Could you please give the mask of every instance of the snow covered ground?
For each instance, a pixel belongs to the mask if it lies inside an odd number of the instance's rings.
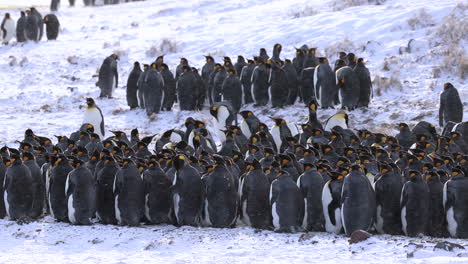
[[[98,225],[90,226],[73,226],[68,224],[56,223],[49,217],[43,221],[23,225],[19,225],[0,219],[0,246],[2,250],[0,254],[0,264],[14,260],[16,264],[33,262],[38,263],[184,263],[357,263],[466,263],[468,259],[468,250],[455,248],[451,251],[434,248],[439,240],[426,237],[411,239],[399,236],[379,235],[357,244],[349,244],[346,237],[323,233],[293,234],[280,234],[269,231],[258,231],[248,228],[223,229],[163,226],[145,226],[137,228]],[[449,240],[468,249],[468,240]]]
[[[85,98],[99,96],[95,75],[103,59],[112,53],[120,54],[120,84],[113,99],[96,99],[104,113],[107,131],[119,129],[128,132],[137,126],[141,135],[158,134],[168,129],[182,127],[184,119],[190,116],[213,124],[208,111],[192,113],[178,110],[176,106],[171,113],[163,113],[149,119],[142,110],[128,110],[125,99],[125,83],[134,61],[151,62],[159,55],[166,54],[165,59],[173,70],[182,56],[188,58],[191,65],[201,68],[206,54],[212,54],[218,62],[226,55],[234,59],[240,54],[250,58],[262,47],[267,48],[269,55],[275,42],[283,45],[282,58],[294,58],[294,48],[306,44],[318,47],[318,53],[334,62],[339,51],[353,52],[366,60],[372,75],[387,79],[376,78],[374,97],[370,109],[350,112],[350,126],[356,128],[367,128],[374,132],[396,133],[396,123],[405,122],[411,125],[423,120],[438,124],[438,98],[444,82],[451,82],[459,91],[465,106],[465,121],[468,116],[468,86],[461,76],[459,62],[467,63],[467,20],[468,6],[466,2],[453,0],[429,1],[388,0],[382,5],[363,5],[345,8],[345,3],[364,1],[353,0],[225,1],[208,0],[164,1],[149,1],[90,8],[81,7],[69,8],[67,1],[62,0],[62,8],[56,13],[63,28],[57,41],[5,46],[0,47],[0,143],[16,147],[26,128],[31,128],[36,134],[50,137],[69,134],[78,129],[82,120]],[[22,226],[0,219],[0,262],[15,261],[21,263],[39,262],[96,263],[137,263],[148,261],[233,263],[238,262],[356,262],[387,263],[468,262],[466,250],[443,251],[434,249],[434,240],[384,236],[376,236],[365,242],[350,247],[345,237],[317,233],[301,242],[301,234],[287,235],[242,228],[224,230],[163,226],[132,228],[106,226],[78,227],[54,223],[48,219]],[[306,121],[307,110],[302,104],[280,110],[245,106],[271,126],[270,116],[278,116],[295,123]],[[36,5],[43,15],[48,13],[49,0],[1,0],[0,15],[7,11],[18,20],[20,8]],[[164,38],[175,45],[177,51],[170,53],[159,46]],[[336,110],[319,111],[319,119],[324,120]],[[412,39],[411,53],[398,51]],[[466,241],[449,240],[466,246]]]

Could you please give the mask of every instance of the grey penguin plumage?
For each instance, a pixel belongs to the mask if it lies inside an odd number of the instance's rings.
[[[118,72],[117,61],[119,58],[115,53],[105,58],[99,70],[98,79],[96,86],[100,87],[101,92],[99,97],[106,97],[111,98],[112,96],[114,87],[118,87]]]
[[[409,171],[409,181],[405,183],[402,191],[400,204],[401,210],[402,229],[405,235],[413,237],[421,234],[425,234],[427,226],[429,214],[429,189],[426,183],[422,178],[420,173],[417,171]]]
[[[137,96],[138,86],[138,81],[142,72],[139,61],[134,62],[134,63],[132,71],[131,71],[127,80],[127,84],[126,95],[127,103],[131,110],[137,107],[138,107],[138,100]]]
[[[118,170],[118,167],[115,160],[110,156],[104,156],[102,164],[103,166],[96,174],[96,214],[99,221],[103,224],[116,224],[115,211],[115,198],[113,189],[113,185],[115,180],[115,176]]]
[[[468,238],[468,196],[465,195],[468,191],[468,177],[459,169],[454,169],[451,174],[450,180],[445,183],[443,191],[443,199],[446,216],[448,231],[452,237],[461,238]]]
[[[4,190],[3,196],[6,212],[10,220],[21,220],[29,217],[33,201],[34,190],[33,189],[33,180],[29,168],[25,165],[23,163],[18,155],[15,154],[11,156],[11,165],[6,169],[4,182],[3,186]]]
[[[354,231],[359,230],[369,231],[374,223],[375,215],[375,193],[370,183],[362,171],[361,167],[358,165],[353,165],[350,172],[345,178],[343,184],[343,188],[341,198],[341,210],[343,225],[346,235],[350,236]]]
[[[184,155],[178,155],[173,158],[173,162],[175,170],[175,176],[172,183],[172,198],[173,208],[176,220],[176,224],[181,226],[184,225],[199,226],[203,200],[202,197],[202,181],[199,173],[196,169],[189,165],[187,157]]]
[[[42,216],[44,210],[45,204],[45,185],[42,177],[41,170],[39,166],[36,161],[35,156],[31,153],[25,151],[22,155],[23,163],[30,171],[32,180],[33,198],[30,214],[31,218],[35,219]]]
[[[57,160],[55,161],[51,170],[50,175],[48,191],[48,198],[49,206],[51,214],[57,221],[66,222],[68,221],[68,209],[66,201],[65,191],[66,181],[68,175],[73,169],[65,155],[59,155]]]
[[[302,222],[302,226],[305,230],[317,232],[321,232],[325,230],[324,227],[324,221],[322,199],[322,193],[324,185],[323,177],[317,171],[315,166],[311,164],[306,163],[304,166],[304,173],[300,175],[297,181],[297,184],[301,192],[304,202],[304,217]]]
[[[236,184],[223,158],[215,155],[215,163],[212,170],[202,178],[205,190],[205,196],[203,212],[205,225],[221,228],[228,228],[234,226],[237,218],[238,196]]]
[[[56,15],[54,14],[49,14],[44,17],[44,23],[46,26],[46,35],[48,40],[56,40],[58,36],[59,32],[60,24],[58,19]]]
[[[301,227],[304,215],[304,201],[300,189],[286,171],[280,170],[278,173],[278,177],[272,183],[270,189],[270,195],[269,195],[271,207],[273,225],[276,232],[288,232],[292,233],[304,230]]]
[[[247,166],[248,171],[243,178],[242,177],[239,191],[241,199],[241,211],[242,221],[246,224],[254,228],[269,229],[272,227],[271,212],[269,198],[270,182],[262,170],[260,164],[257,160],[253,160],[253,162]]]
[[[129,159],[124,159],[121,167],[116,173],[113,187],[115,199],[115,205],[114,203],[116,219],[119,225],[138,226],[143,216],[144,210],[144,191],[143,182],[138,169],[134,162]]]
[[[171,183],[169,179],[156,161],[150,161],[148,164],[148,168],[143,173],[143,181],[145,192],[145,216],[150,223],[157,224],[170,224],[171,222],[170,218],[171,208],[170,191]]]
[[[74,169],[68,174],[68,176],[65,189],[68,209],[68,218],[71,224],[78,225],[88,225],[92,224],[91,219],[95,216],[96,208],[96,190],[94,177],[90,170],[85,166],[83,161],[76,159],[73,162]]]

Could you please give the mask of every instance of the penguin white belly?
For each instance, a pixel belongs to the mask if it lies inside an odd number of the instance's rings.
[[[176,193],[175,195],[174,193],[173,199],[173,203],[175,215],[177,223],[181,223],[179,221],[179,208],[180,196]]]
[[[341,212],[340,212],[341,214],[340,215],[342,220],[343,220],[342,224],[344,229],[344,231],[347,235],[347,229],[345,224],[344,211],[344,203],[341,207]],[[338,209],[336,209],[335,212],[335,220],[337,216],[337,214],[336,213]],[[337,221],[336,223],[338,223]],[[336,229],[335,230],[336,232]]]
[[[120,225],[122,222],[121,214],[120,212],[118,199],[119,197],[119,195],[116,195],[115,198],[115,215],[118,222]]]
[[[247,200],[245,200],[242,204],[242,208],[243,218],[242,220],[246,225],[251,226],[251,223],[250,218],[247,212]]]
[[[280,152],[280,148],[281,148],[282,141],[280,133],[280,131],[279,127],[275,125],[272,129],[271,131],[271,135],[272,135],[274,141],[277,148],[278,153]]]
[[[6,212],[8,217],[10,217],[9,207],[8,198],[8,193],[5,189],[4,194],[4,201]]]
[[[171,133],[170,140],[172,142],[177,143],[181,141],[182,141],[182,140],[181,136],[177,133],[173,133],[175,132]]]
[[[192,130],[189,135],[188,140],[188,142],[187,142],[189,146],[192,146],[190,147],[194,148],[193,142],[193,138],[195,137],[194,131]]]
[[[147,219],[147,220],[151,221],[150,215],[149,212],[149,203],[148,205],[149,198],[149,194],[146,194],[145,197],[145,215]]]
[[[378,205],[376,209],[376,214],[377,212],[376,219],[375,227],[378,232],[382,234],[384,233],[383,229],[384,221],[383,217],[381,215],[382,210],[382,206],[380,205]]]
[[[339,234],[341,231],[342,226],[343,228],[343,221],[342,223],[343,218],[342,216],[343,212],[339,209],[341,208],[336,208],[335,211],[335,223],[336,223],[334,231],[335,234]]]
[[[342,113],[339,113],[334,115],[328,119],[324,129],[326,131],[331,131],[332,128],[336,126],[339,126],[343,128],[344,129],[348,129],[348,127],[346,123],[346,120],[343,118]]]
[[[49,191],[48,193],[48,202],[51,216],[54,218],[55,218],[55,216],[53,208],[51,204],[50,193]]]
[[[240,126],[242,132],[246,137],[247,138],[249,139],[251,136],[250,128],[249,127],[245,119],[243,119]]]
[[[15,25],[15,21],[13,19],[9,19],[5,21],[4,29],[5,27],[6,31],[6,35],[2,42],[6,43],[9,42],[15,35],[16,29]]]
[[[447,228],[451,236],[452,237],[456,238],[457,237],[456,233],[457,229],[457,223],[454,217],[454,212],[453,207],[450,207],[447,211]]]
[[[307,200],[308,199],[304,198],[304,206],[305,204],[304,211],[304,217],[303,219],[302,226],[306,231],[307,229],[308,218],[307,205]]]
[[[326,231],[331,233],[334,232],[335,227],[336,226],[332,224],[328,210],[328,207],[332,201],[332,196],[329,187],[329,183],[327,182],[324,186],[322,193],[322,200],[323,212],[325,220],[325,229]]]
[[[406,206],[404,206],[401,211],[401,215],[402,229],[405,235],[407,235],[407,228],[406,211]]]
[[[84,116],[83,123],[88,123],[93,125],[94,127],[94,132],[100,136],[101,140],[104,140],[104,136],[102,132],[101,131],[101,123],[103,122],[102,117],[100,111],[96,108],[94,107],[90,109],[86,109]]]
[[[69,220],[72,224],[76,224],[75,209],[73,206],[73,194],[71,194],[68,198],[67,207],[68,205],[68,216]]]
[[[299,134],[299,130],[297,126],[296,125],[289,122],[286,123],[286,124],[290,131],[292,136],[294,137],[295,136]]]
[[[375,190],[375,176],[371,173],[367,173],[366,176],[368,179],[373,189]]]
[[[273,203],[272,206],[272,211],[273,225],[275,229],[276,230],[280,228],[279,217],[279,215],[277,213],[276,203]]]
[[[205,215],[204,224],[207,226],[211,226],[212,224],[210,218],[208,206],[210,205],[208,205],[208,201],[209,200],[205,199],[205,206],[204,211],[205,209]]]

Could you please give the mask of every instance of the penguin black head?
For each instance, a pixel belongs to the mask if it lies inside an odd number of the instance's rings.
[[[435,171],[430,171],[425,174],[426,177],[425,178],[426,182],[435,181],[439,181],[440,179],[440,178],[439,174]]]
[[[124,158],[122,161],[122,167],[124,168],[130,166],[128,165],[132,165],[135,164],[133,160],[132,159]]]
[[[445,83],[444,85],[444,89],[453,88],[453,85],[450,83]]]
[[[25,130],[25,137],[31,136],[33,137],[36,135],[34,133],[31,129],[27,128],[29,129]]]
[[[323,153],[325,154],[330,152],[334,150],[333,149],[330,145],[323,145],[321,146],[322,152]]]
[[[409,126],[405,123],[400,123],[398,126],[400,131],[404,130],[405,129],[409,129]]]
[[[137,143],[137,149],[141,150],[142,149],[147,148],[147,144],[141,141]]]
[[[150,67],[154,69],[157,69],[158,67],[156,63],[151,63]]]
[[[421,175],[420,172],[414,170],[410,170],[412,171],[409,171],[409,177],[410,181],[418,181],[421,179]]]
[[[188,62],[189,61],[185,58],[181,58],[180,61],[181,64],[187,64]]]
[[[19,12],[21,13],[21,17],[24,17],[26,15],[24,11]]]
[[[134,68],[136,68],[140,69],[140,63],[137,61],[135,61],[134,64]]]
[[[10,19],[10,14],[8,13],[6,13],[5,16],[6,19]]]
[[[233,69],[231,68],[230,67],[227,71],[229,75],[235,75],[236,73],[237,72]]]
[[[35,160],[35,156],[32,153],[28,152],[23,152],[21,156],[22,156],[22,160],[25,161],[31,160]]]
[[[350,165],[351,164],[350,160],[344,157],[339,157],[341,158],[338,158],[336,165],[337,167],[342,166],[346,166],[346,167]]]
[[[253,112],[248,110],[244,110],[246,111],[241,111],[239,114],[245,119],[247,119],[249,117],[254,116]]]
[[[116,141],[116,144],[118,148],[124,150],[129,147],[128,144],[122,141]]]
[[[249,65],[255,64],[255,61],[251,59],[248,59],[247,62]]]
[[[255,153],[259,151],[259,149],[256,145],[250,144],[248,144],[248,148],[250,153]]]
[[[454,177],[459,175],[463,176],[468,177],[468,175],[465,175],[463,171],[460,167],[457,167],[453,168],[451,173],[451,177]]]
[[[183,72],[190,72],[191,71],[191,67],[187,66],[183,66],[182,70],[183,68]]]
[[[389,164],[385,163],[379,163],[378,165],[380,174],[382,174],[382,175],[388,172],[391,172],[393,170],[391,166]]]
[[[260,55],[266,55],[267,53],[265,48],[261,48],[259,52]]]
[[[423,166],[422,171],[424,172],[428,171],[433,170],[434,166],[433,165],[429,163],[427,163],[423,164]]]
[[[339,172],[332,171],[328,171],[327,174],[330,177],[331,181],[340,181],[344,179],[344,176]]]
[[[309,109],[309,111],[313,111],[313,112],[317,111],[317,104],[315,100],[311,100],[308,105]]]
[[[116,54],[113,54],[110,56],[116,60],[119,60],[119,56]]]
[[[280,166],[283,167],[287,165],[287,164],[291,162],[291,158],[287,155],[281,154],[279,155],[280,159]]]
[[[143,69],[145,70],[149,69],[150,65],[148,64],[144,64]]]
[[[265,158],[266,157],[273,156],[275,153],[273,149],[268,147],[267,147],[263,149],[264,153]]]
[[[328,61],[326,57],[321,57],[318,59],[320,64],[321,63],[324,64],[322,63],[327,63]]]
[[[214,62],[214,60],[212,56],[211,55],[207,55],[206,57],[205,55],[206,62]]]
[[[24,151],[31,151],[32,149],[32,145],[26,142],[21,142],[20,145],[20,149]]]
[[[156,61],[160,63],[164,62],[164,57],[162,54],[160,57],[159,55],[156,59]]]
[[[349,174],[350,170],[348,167],[345,167],[341,166],[343,167],[338,167],[336,171],[342,176],[344,177],[345,176],[348,174]]]
[[[318,48],[311,48],[308,50],[308,54],[312,54],[315,55],[316,53],[316,49]]]
[[[152,136],[148,136],[141,139],[141,143],[142,142],[148,145],[152,142],[153,138],[157,135],[150,135]]]
[[[139,136],[139,132],[137,128],[133,129],[131,131],[131,137],[138,137]]]
[[[78,168],[82,166],[84,163],[83,161],[77,158],[75,158],[72,160],[72,164],[71,164],[74,168]]]
[[[350,61],[356,61],[356,57],[354,53],[348,53],[346,57],[348,60],[348,61],[352,62]]]
[[[314,168],[316,167],[312,164],[310,163],[304,163],[303,166],[304,167],[304,171],[307,171]]]
[[[178,154],[173,159],[172,158],[173,164],[176,170],[179,170],[183,168],[186,163],[187,158],[186,156],[182,154]]]
[[[218,120],[218,106],[214,105],[213,104],[210,108],[210,114]]]
[[[86,101],[88,108],[91,108],[95,106],[95,102],[93,98],[87,98]]]
[[[359,58],[357,61],[358,64],[363,65],[364,65],[364,59],[363,58]]]
[[[286,121],[284,119],[271,117],[269,118],[272,119],[274,121],[276,126],[280,126],[286,124]]]
[[[43,154],[47,152],[47,150],[42,146],[34,146],[33,148],[35,152],[36,153],[40,155],[41,154]]]
[[[361,172],[363,171],[363,167],[362,169],[361,165],[357,164],[353,164],[355,165],[352,165],[350,169],[352,170],[350,171],[357,171]]]
[[[163,63],[161,65],[160,63],[159,69],[162,71],[170,69],[169,68],[167,64]]]

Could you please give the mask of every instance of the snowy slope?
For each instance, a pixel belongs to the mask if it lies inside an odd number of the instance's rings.
[[[406,45],[410,39],[416,39],[423,48],[427,46],[438,26],[456,5],[457,1],[439,1],[437,5],[430,5],[431,1],[389,1],[384,5],[366,5],[347,8],[338,12],[333,12],[333,1],[268,1],[230,1],[222,2],[205,0],[201,1],[149,1],[94,8],[68,8],[66,2],[62,3],[63,8],[57,13],[63,28],[58,41],[0,47],[0,75],[2,92],[0,99],[2,103],[0,135],[0,142],[10,144],[21,136],[28,126],[38,134],[48,136],[67,134],[77,129],[82,119],[83,110],[79,108],[87,97],[97,97],[99,91],[95,86],[97,70],[104,58],[114,52],[121,54],[120,69],[120,88],[124,86],[133,61],[151,62],[162,52],[152,52],[151,56],[146,55],[151,48],[159,49],[162,40],[167,39],[176,44],[177,52],[165,56],[171,68],[176,66],[180,57],[187,57],[192,65],[200,67],[204,64],[203,54],[213,54],[218,61],[226,54],[235,59],[238,53],[250,57],[258,53],[259,47],[266,47],[271,55],[271,47],[277,42],[283,44],[282,58],[293,58],[294,48],[306,43],[310,46],[317,46],[319,54],[328,55],[333,62],[338,51],[352,51],[365,58],[373,76],[377,75],[401,80],[402,90],[392,86],[377,97],[376,91],[371,109],[351,112],[352,126],[357,128],[365,126],[374,130],[392,133],[396,132],[394,124],[403,121],[413,124],[421,120],[437,123],[438,96],[444,82],[451,81],[459,90],[463,99],[468,97],[467,85],[454,74],[447,74],[444,70],[438,79],[432,78],[433,67],[439,66],[441,58],[431,55],[435,49],[419,51],[415,53],[398,55],[399,48]],[[182,125],[184,119],[190,115],[205,120],[211,120],[207,111],[200,113],[173,112],[159,115],[150,121],[141,110],[129,111],[125,101],[125,89],[119,88],[114,99],[96,100],[103,110],[108,130],[115,129],[129,130],[137,126],[143,134],[160,133],[169,127]],[[276,115],[282,116],[293,122],[301,122],[305,120],[306,111],[301,105],[276,112],[266,108],[252,109],[267,123],[272,122],[262,116]],[[412,30],[407,21],[420,13],[422,8],[429,14],[432,24]],[[294,18],[294,13],[305,8],[316,10],[317,15]],[[319,116],[324,119],[335,111],[320,111]],[[389,71],[382,70],[385,59],[390,61]],[[9,11],[17,20],[19,9]],[[48,10],[42,10],[44,16]],[[465,106],[465,117],[468,110]]]
[[[212,123],[208,110],[194,113],[175,110],[149,119],[142,110],[130,111],[125,102],[125,82],[134,60],[149,63],[165,52],[159,51],[161,42],[164,38],[176,44],[176,52],[166,54],[165,59],[171,68],[175,68],[180,57],[186,57],[192,65],[201,68],[204,62],[203,55],[212,54],[219,62],[225,54],[234,59],[240,54],[250,58],[262,47],[266,47],[271,56],[271,49],[276,42],[283,45],[282,58],[294,58],[294,48],[305,44],[318,47],[318,54],[328,56],[333,63],[339,51],[353,52],[365,58],[373,76],[385,77],[394,82],[387,90],[380,80],[377,84],[371,108],[350,113],[350,126],[356,128],[365,127],[373,131],[395,134],[397,122],[406,122],[412,125],[422,120],[437,124],[438,97],[444,83],[450,81],[457,87],[465,107],[465,121],[468,117],[468,87],[458,73],[444,69],[439,73],[437,69],[446,63],[444,49],[458,47],[458,55],[466,56],[467,35],[462,36],[459,43],[441,41],[439,29],[454,8],[464,1],[419,1],[389,0],[383,5],[362,5],[343,9],[335,4],[352,1],[289,0],[263,1],[246,0],[242,1],[191,0],[181,1],[149,1],[94,8],[68,8],[66,0],[62,0],[62,8],[57,14],[63,27],[58,41],[6,46],[0,47],[0,144],[16,145],[15,140],[21,139],[26,128],[32,128],[36,134],[51,137],[55,135],[67,135],[78,129],[83,117],[85,98],[99,96],[95,75],[103,59],[112,53],[118,53],[121,57],[119,68],[120,84],[113,99],[96,99],[104,113],[107,131],[117,129],[127,131],[138,126],[141,135],[158,134],[173,127],[180,128],[185,118],[191,116]],[[301,234],[290,235],[259,232],[246,228],[216,230],[160,226],[129,228],[109,226],[76,227],[58,223],[47,220],[20,226],[0,219],[0,263],[14,260],[19,263],[41,262],[94,263],[138,263],[146,261],[233,263],[231,262],[334,262],[407,263],[428,263],[468,262],[468,256],[464,250],[449,252],[434,249],[434,240],[384,236],[376,236],[365,242],[349,247],[346,237],[327,234],[317,234],[304,241],[299,241]],[[264,122],[273,125],[267,116],[279,116],[297,124],[306,120],[307,109],[298,105],[277,111],[266,107],[262,108],[244,107],[253,110]],[[37,5],[44,16],[47,12],[48,0],[3,0],[0,4],[0,15],[7,9],[16,20],[19,15],[18,6]],[[406,47],[410,39],[416,39],[411,53],[399,54],[400,47]],[[467,4],[461,5],[461,21],[467,21]],[[319,119],[324,120],[336,110],[319,111]],[[461,32],[466,32],[466,24],[456,24]],[[450,240],[456,243],[467,244],[466,241]]]

